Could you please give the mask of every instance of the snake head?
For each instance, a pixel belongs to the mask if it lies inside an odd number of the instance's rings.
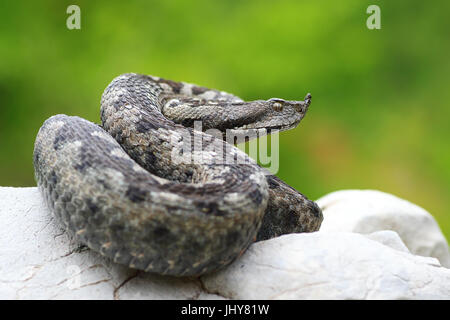
[[[294,100],[292,101],[279,98],[273,98],[266,100],[257,100],[248,102],[244,102],[245,110],[252,110],[252,118],[246,118],[251,120],[230,130],[231,135],[237,137],[237,141],[247,141],[257,137],[276,132],[288,130],[296,127],[306,114],[311,102],[311,94],[308,93],[303,100],[298,101]]]
[[[311,95],[312,94],[308,93],[303,101],[292,101],[286,100],[279,98],[272,98],[266,101],[270,104],[270,105],[274,111],[278,112],[282,112],[285,108],[291,108],[297,112],[303,115],[305,114],[311,102]]]
[[[272,98],[261,102],[265,107],[265,112],[262,113],[260,118],[253,124],[253,128],[259,129],[260,128],[266,128],[269,132],[278,131],[284,131],[296,127],[306,114],[311,102],[311,94],[307,93],[304,100],[296,101],[298,100],[287,100],[279,98]],[[246,127],[250,128],[252,125]]]

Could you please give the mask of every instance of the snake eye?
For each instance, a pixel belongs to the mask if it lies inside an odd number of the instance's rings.
[[[283,109],[283,105],[281,103],[277,102],[273,103],[272,106],[273,110],[278,111],[282,111]]]

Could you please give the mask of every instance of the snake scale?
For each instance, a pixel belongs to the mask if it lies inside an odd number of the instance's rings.
[[[229,93],[192,84],[139,74],[129,73],[117,77],[106,87],[101,100],[101,126],[75,116],[55,115],[46,120],[37,134],[33,158],[37,184],[49,207],[56,217],[77,240],[117,263],[145,271],[176,276],[196,276],[222,268],[240,256],[252,242],[267,239],[292,232],[310,232],[318,230],[323,218],[320,208],[313,202],[275,176],[267,173],[255,161],[224,138],[231,132],[236,142],[247,138],[252,130],[260,135],[294,128],[304,116],[310,104],[311,96],[307,95],[304,101],[289,101],[276,98],[246,102]],[[201,121],[202,130],[194,130],[196,121]],[[215,128],[220,133],[214,135],[204,131]],[[185,158],[192,161],[178,161]]]

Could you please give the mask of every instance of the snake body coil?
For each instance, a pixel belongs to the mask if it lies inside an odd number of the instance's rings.
[[[239,140],[248,135],[250,131],[283,130],[295,127],[303,117],[310,103],[310,95],[303,101],[287,101],[280,99],[259,100],[246,102],[231,94],[186,83],[136,74],[124,74],[114,79],[104,91],[101,102],[101,127],[79,117],[56,115],[45,121],[36,138],[34,153],[34,165],[37,184],[54,214],[76,238],[89,247],[121,264],[147,271],[178,276],[199,275],[221,268],[237,258],[255,239],[261,240],[292,232],[308,232],[318,230],[323,216],[317,205],[273,175],[269,175],[243,152],[225,141],[225,132],[231,133]],[[201,121],[203,130],[215,128],[224,135],[213,135],[193,130],[195,121]]]

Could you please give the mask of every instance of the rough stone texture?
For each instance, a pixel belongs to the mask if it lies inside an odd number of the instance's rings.
[[[0,238],[0,299],[137,299],[141,298],[152,299],[194,299],[200,297],[208,298],[208,294],[203,291],[198,280],[191,280],[161,277],[150,275],[116,264],[94,252],[85,248],[81,249],[60,226],[55,220],[45,206],[37,188],[0,188],[0,219],[1,223]]]
[[[408,249],[399,236],[395,231],[387,230],[381,230],[383,231],[379,231],[372,233],[366,235],[367,238],[373,240],[377,241],[387,246],[397,250],[405,252],[410,253],[409,249]]]
[[[383,230],[366,235],[347,232],[319,232],[308,234],[293,234],[253,244],[245,254],[226,269],[199,279],[164,277],[138,271],[121,266],[73,242],[47,210],[36,188],[0,188],[0,299],[223,299],[227,298],[248,299],[394,299],[402,298],[423,299],[450,299],[450,270],[441,266],[436,258],[417,256],[410,253],[396,231]],[[368,209],[360,202],[362,211]]]
[[[372,190],[344,190],[331,193],[317,200],[318,205],[323,209],[324,219],[320,229],[321,232],[342,231],[366,234],[382,230],[392,230],[397,232],[412,254],[437,258],[443,266],[450,267],[450,256],[448,244],[437,223],[430,213],[415,204],[383,192]]]
[[[441,266],[436,258],[416,256],[394,249],[356,233],[323,233],[317,232],[310,234],[293,234],[254,244],[241,259],[222,272],[204,278],[205,287],[210,291],[219,291],[226,297],[237,299],[413,299],[435,299],[450,298],[450,270]]]

